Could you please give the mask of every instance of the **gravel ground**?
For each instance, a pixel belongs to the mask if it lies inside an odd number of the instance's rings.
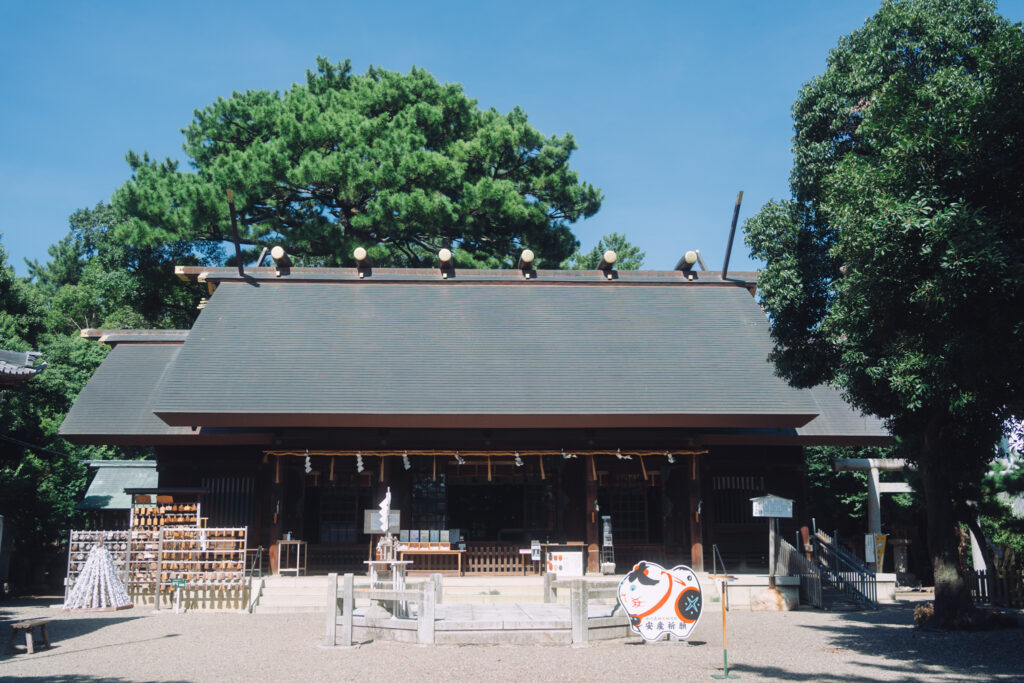
[[[421,646],[378,641],[350,650],[324,650],[317,647],[323,636],[322,614],[258,615],[196,612],[178,615],[139,609],[112,613],[67,614],[48,606],[57,599],[39,599],[0,605],[0,648],[7,644],[11,621],[42,616],[56,617],[49,629],[55,647],[33,654],[0,655],[0,679],[26,681],[289,681],[348,680],[403,681],[491,680],[552,681],[588,680],[705,681],[722,667],[720,613],[706,613],[688,643],[642,644],[639,639],[600,642],[580,649],[563,646]],[[1024,680],[1024,629],[977,633],[923,633],[912,626],[913,601],[923,599],[918,593],[900,604],[872,613],[833,614],[810,610],[782,613],[729,611],[730,668],[746,680],[838,681],[883,680],[889,681]]]

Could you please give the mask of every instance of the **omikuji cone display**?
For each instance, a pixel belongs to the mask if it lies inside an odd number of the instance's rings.
[[[131,608],[133,604],[122,582],[118,576],[111,555],[100,543],[93,547],[79,576],[64,605],[65,610],[115,610]]]

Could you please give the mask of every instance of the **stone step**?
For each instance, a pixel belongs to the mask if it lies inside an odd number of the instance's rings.
[[[252,614],[275,614],[298,613],[324,613],[326,609],[325,605],[290,605],[284,606],[260,604],[253,608]]]
[[[259,604],[264,605],[286,606],[289,605],[317,605],[322,606],[326,601],[326,595],[315,596],[293,595],[284,595],[272,593],[268,594],[265,593],[261,596]]]

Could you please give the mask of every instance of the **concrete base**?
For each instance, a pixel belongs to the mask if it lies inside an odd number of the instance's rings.
[[[799,606],[799,595],[800,577],[775,576],[777,596],[766,602],[762,595],[768,588],[768,575],[739,574],[734,581],[730,582],[727,590],[730,610],[747,609],[755,611],[769,609],[769,605],[778,605],[777,609],[784,611],[793,610]],[[721,598],[714,582],[708,579],[708,583],[704,583],[704,576],[701,576],[701,585],[708,597],[705,601],[705,612],[713,604],[712,599],[720,604]]]
[[[750,607],[751,611],[791,611],[798,607],[798,600],[793,600],[791,596],[787,599],[787,595],[777,589],[765,588],[753,596],[751,600]]]
[[[876,577],[877,599],[880,604],[894,604],[896,601],[895,595],[897,582],[897,574],[893,573],[877,573]]]

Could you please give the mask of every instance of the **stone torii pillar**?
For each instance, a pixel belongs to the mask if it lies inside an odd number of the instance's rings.
[[[881,534],[880,503],[881,494],[910,493],[912,489],[909,484],[902,482],[880,482],[879,471],[901,471],[908,466],[907,460],[901,459],[838,458],[833,463],[833,470],[838,471],[863,471],[868,473],[868,534]],[[874,569],[881,571],[880,567]]]

